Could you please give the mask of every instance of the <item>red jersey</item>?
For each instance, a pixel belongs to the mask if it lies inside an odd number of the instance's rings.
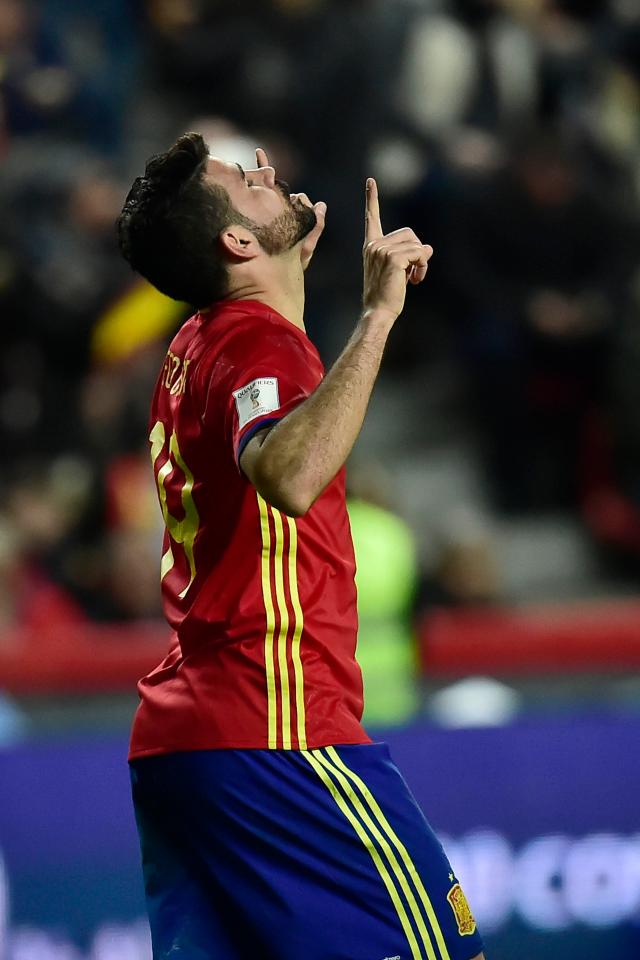
[[[161,564],[163,608],[173,634],[167,658],[137,686],[141,700],[133,725],[130,758],[183,750],[228,748],[312,749],[323,745],[370,742],[360,723],[362,712],[362,680],[355,658],[357,624],[354,556],[345,502],[343,468],[303,518],[291,519],[265,501],[238,468],[241,451],[256,431],[284,417],[318,387],[324,372],[319,356],[305,333],[264,304],[254,301],[229,301],[187,321],[172,342],[153,397],[150,424],[151,455],[166,529]]]

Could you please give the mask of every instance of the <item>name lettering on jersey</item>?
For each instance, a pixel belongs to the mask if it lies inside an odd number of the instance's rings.
[[[243,428],[246,424],[263,415],[277,410],[280,405],[279,399],[278,380],[274,377],[255,379],[243,387],[233,392],[239,420],[239,429]]]
[[[162,373],[162,382],[164,387],[168,389],[171,395],[176,396],[184,394],[186,387],[188,369],[191,359],[184,359],[179,357],[169,350],[166,357]]]

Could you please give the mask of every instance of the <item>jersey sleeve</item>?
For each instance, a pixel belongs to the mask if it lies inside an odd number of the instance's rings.
[[[308,350],[301,336],[296,330],[264,329],[259,327],[249,333],[239,334],[231,338],[208,372],[205,367],[202,385],[203,405],[202,418],[205,425],[221,424],[227,449],[231,451],[237,464],[246,445],[259,430],[278,422],[309,396],[317,384],[310,368]]]

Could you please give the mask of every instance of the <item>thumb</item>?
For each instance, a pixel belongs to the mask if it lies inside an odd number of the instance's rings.
[[[327,208],[327,204],[323,201],[319,201],[314,205],[314,209],[318,223],[324,224],[326,218]]]

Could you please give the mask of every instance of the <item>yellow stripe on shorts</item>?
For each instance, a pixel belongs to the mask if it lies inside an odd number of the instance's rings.
[[[428,960],[437,960],[433,945],[425,924],[425,920],[411,888],[406,875],[394,851],[388,841],[379,828],[378,824],[365,807],[350,782],[335,762],[332,763],[328,756],[328,749],[316,753],[325,767],[333,773],[349,798],[357,814],[373,836],[382,850],[392,871],[395,876],[406,899],[426,953]],[[334,754],[340,759],[335,749]]]
[[[401,898],[389,872],[383,861],[377,848],[352,809],[350,802],[355,792],[346,788],[347,798],[343,795],[326,768],[319,750],[312,751],[302,751],[302,753],[326,787],[339,808],[351,825],[371,857],[393,903],[409,945],[413,960],[423,960],[424,956],[418,944]]]
[[[382,829],[396,849],[402,860],[419,898],[422,903],[434,935],[439,951],[441,960],[451,960],[435,911],[419,874],[406,848],[389,823],[382,810],[369,789],[364,782],[356,773],[349,769],[333,746],[328,746],[325,751],[334,763],[358,788],[373,815]]]

